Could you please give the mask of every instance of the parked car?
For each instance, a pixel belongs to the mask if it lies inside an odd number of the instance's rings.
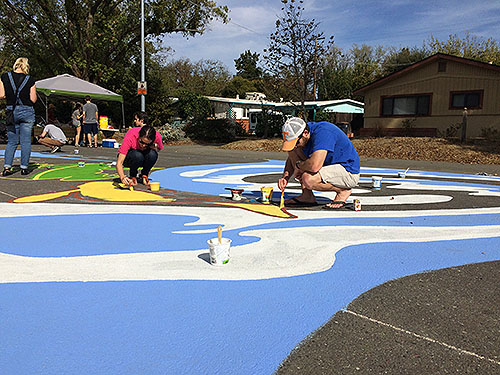
[[[338,127],[350,138],[353,138],[354,136],[354,132],[353,134],[351,126],[350,124],[345,122],[340,122],[342,123],[334,124]]]

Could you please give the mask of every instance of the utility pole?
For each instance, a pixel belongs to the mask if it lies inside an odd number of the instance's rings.
[[[313,97],[314,101],[315,101],[317,97],[316,93],[317,89],[317,42],[319,38],[319,40],[323,40],[325,39],[324,37],[318,38],[316,35],[314,38],[315,43],[314,50],[314,62],[313,81]]]
[[[315,37],[314,58],[314,63],[313,82],[313,100],[316,101],[316,83],[317,65],[317,37]]]
[[[141,82],[145,82],[145,56],[144,35],[144,0],[141,0]],[[146,107],[145,98],[145,94],[141,94],[141,111],[145,113]]]

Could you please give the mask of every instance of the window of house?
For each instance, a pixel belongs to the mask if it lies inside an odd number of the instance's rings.
[[[450,92],[450,109],[462,109],[465,107],[469,109],[478,109],[482,108],[483,90],[478,91],[462,92]]]
[[[430,115],[431,94],[426,94],[424,95],[398,96],[390,97],[382,97],[382,116],[426,116]]]

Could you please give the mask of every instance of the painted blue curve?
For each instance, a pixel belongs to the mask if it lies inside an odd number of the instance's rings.
[[[91,215],[63,215],[59,216],[0,218],[0,238],[10,238],[2,246],[1,252],[10,254],[37,257],[66,257],[148,252],[197,250],[207,248],[207,240],[216,237],[216,228],[223,223],[204,225],[188,224],[197,221],[196,217],[181,215],[113,214],[95,214]],[[500,214],[478,214],[474,215],[450,215],[367,218],[360,217],[283,220],[278,222],[250,226],[225,231],[225,237],[232,239],[233,246],[243,245],[259,241],[257,236],[242,235],[241,232],[275,229],[334,226],[385,226],[397,228],[405,228],[450,226],[457,227],[496,225],[500,222]],[[175,233],[187,230],[209,230],[209,233]],[[134,235],[126,235],[122,229],[134,228]],[[16,228],[15,236],[11,234],[12,228]]]
[[[231,183],[216,183],[217,178],[244,174],[248,176],[270,173],[280,174],[284,166],[284,161],[271,160],[263,163],[204,165],[171,168],[155,171],[151,175],[152,180],[160,182],[161,186],[174,190],[213,195],[230,194],[225,188],[250,188],[251,184],[243,182],[239,184]],[[417,185],[415,189],[418,189],[418,185],[428,185],[445,188],[458,185],[469,190],[482,189],[497,193],[500,193],[500,186],[475,182],[462,181],[458,182],[443,180],[433,180],[425,179],[426,176],[437,176],[450,179],[473,178],[479,181],[500,182],[500,177],[460,174],[418,171],[422,179],[415,179],[409,178],[405,179],[393,178],[402,170],[394,169],[371,168],[361,167],[361,174],[391,176],[383,179],[384,183],[398,184],[410,181]],[[248,197],[260,197],[260,191],[248,190],[243,194]],[[209,171],[206,175],[197,177],[185,176],[194,171]],[[368,182],[372,180],[368,177],[361,177],[361,182]],[[211,178],[215,182],[206,182],[201,180]],[[235,168],[219,170],[228,167]],[[277,192],[273,197],[279,197]],[[259,169],[255,165],[261,166]]]
[[[414,273],[466,264],[500,259],[500,238],[420,243],[389,243],[352,246],[339,251],[334,267],[322,273],[287,278],[252,281],[181,281],[7,284],[0,285],[2,332],[0,336],[0,369],[2,373],[29,374],[139,374],[271,374],[296,344],[362,293],[384,282]]]
[[[271,374],[295,345],[362,293],[389,280],[420,272],[479,262],[500,260],[500,237],[491,238],[417,243],[387,243],[365,244],[347,247],[337,253],[334,267],[324,272],[294,277],[263,280],[221,281],[96,282],[0,284],[0,374],[138,374]],[[160,250],[206,248],[206,240],[211,234],[177,234],[174,230],[215,229],[217,225],[183,226],[197,219],[183,215],[154,215],[154,221],[140,215],[62,215],[53,216],[0,219],[0,232],[4,240],[0,252],[12,244],[11,250],[39,256],[73,256],[79,254],[121,253],[143,251],[145,238]],[[259,238],[240,236],[242,231],[326,225],[389,226],[396,228],[442,226],[457,226],[464,228],[480,225],[497,225],[500,221],[499,214],[473,214],[475,215],[289,220],[226,231],[225,235],[239,245]],[[218,195],[226,185],[201,182],[179,176],[180,172],[222,167],[217,165],[176,168],[155,172],[153,178],[172,189]],[[242,169],[213,175],[240,174],[243,170],[249,174],[263,174],[265,169],[250,170],[241,165]],[[129,228],[142,235],[126,236]],[[138,217],[144,223],[145,227],[137,227]],[[57,231],[57,227],[70,228],[67,232]],[[124,228],[119,235],[114,235],[116,228]],[[491,185],[483,185],[489,189],[498,189]]]

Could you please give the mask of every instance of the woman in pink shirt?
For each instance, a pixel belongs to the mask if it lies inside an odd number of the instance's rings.
[[[163,149],[163,145],[161,136],[151,125],[144,125],[146,126],[133,128],[128,131],[125,136],[123,142],[118,151],[118,157],[116,167],[119,176],[123,184],[128,185],[135,185],[133,178],[137,177],[138,169],[142,167],[141,174],[138,180],[146,185],[146,179],[158,158],[158,151]],[[130,168],[130,173],[129,177],[125,176],[123,166]]]

